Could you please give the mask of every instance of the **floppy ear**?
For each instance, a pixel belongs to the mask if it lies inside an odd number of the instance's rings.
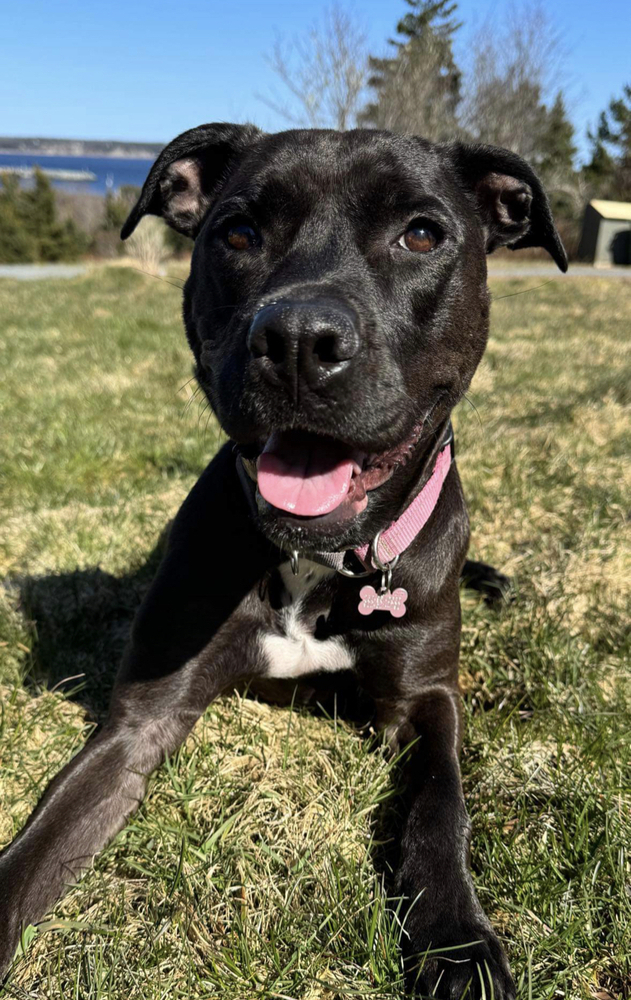
[[[526,161],[515,153],[494,146],[453,143],[449,148],[461,183],[473,194],[487,237],[487,254],[504,244],[513,250],[528,247],[542,247],[549,253],[562,272],[567,271],[568,263],[566,252],[556,229],[546,194],[539,179]]]
[[[202,221],[229,168],[243,151],[262,133],[255,126],[217,123],[202,125],[181,134],[163,149],[150,170],[138,201],[121,229],[121,239],[125,240],[133,232],[141,218],[146,214],[160,215],[176,230],[195,239]]]

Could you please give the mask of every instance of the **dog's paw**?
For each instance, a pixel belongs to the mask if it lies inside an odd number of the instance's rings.
[[[444,927],[432,934],[427,931],[420,936],[414,935],[406,949],[406,978],[409,994],[418,998],[439,998],[443,1000],[514,1000],[516,994],[507,959],[496,936],[488,926],[471,924],[465,927],[452,928],[448,932]]]

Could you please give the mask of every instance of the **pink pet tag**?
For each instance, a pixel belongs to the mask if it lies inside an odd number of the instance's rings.
[[[404,588],[398,588],[393,591],[387,590],[382,594],[378,594],[372,586],[367,585],[361,589],[360,594],[361,601],[358,606],[358,611],[363,615],[368,615],[377,610],[388,611],[395,618],[403,617],[406,612],[405,602],[409,596]]]

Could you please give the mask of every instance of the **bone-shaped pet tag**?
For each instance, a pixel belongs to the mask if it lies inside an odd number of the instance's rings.
[[[382,594],[377,593],[372,586],[366,585],[360,591],[361,600],[358,606],[359,613],[366,616],[377,610],[387,611],[395,618],[403,617],[406,612],[405,602],[409,596],[404,588],[398,588],[393,591],[387,590]]]

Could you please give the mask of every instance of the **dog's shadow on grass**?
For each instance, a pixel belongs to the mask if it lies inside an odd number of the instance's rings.
[[[116,673],[129,637],[134,616],[155,575],[166,546],[169,525],[144,563],[123,576],[114,576],[98,568],[34,577],[24,577],[17,581],[21,607],[32,628],[31,659],[25,678],[25,685],[32,690],[51,689],[59,690],[82,706],[93,720],[102,721],[106,713]],[[464,585],[481,593],[486,603],[497,604],[506,599],[510,584],[508,579],[486,564],[467,560],[462,576]],[[338,703],[349,705],[348,721],[356,722],[355,714],[356,698],[348,694],[348,686],[341,680],[342,696]]]
[[[30,664],[25,676],[25,687],[37,691],[43,688],[59,690],[83,707],[91,719],[102,722],[106,713],[116,673],[129,637],[133,618],[157,570],[164,548],[166,531],[145,562],[125,575],[115,576],[98,568],[34,577],[25,577],[18,581],[22,611],[31,624],[32,635]]]

